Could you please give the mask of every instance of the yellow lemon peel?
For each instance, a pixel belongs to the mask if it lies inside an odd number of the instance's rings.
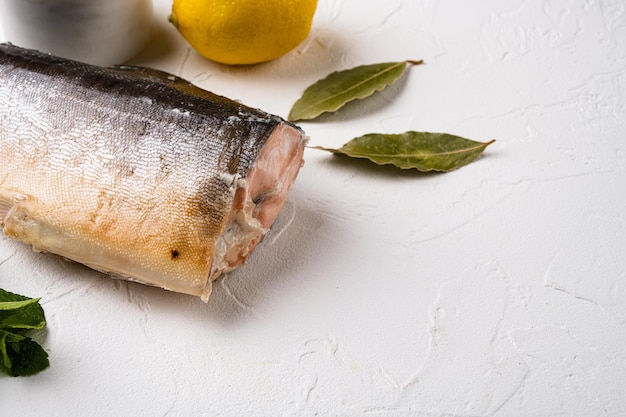
[[[252,64],[273,60],[289,52],[301,43],[309,35],[318,0],[173,0],[172,11],[169,20],[193,48],[204,57],[220,63],[235,65]]]

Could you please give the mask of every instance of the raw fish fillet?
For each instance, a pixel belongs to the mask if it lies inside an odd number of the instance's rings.
[[[240,266],[269,229],[279,213],[302,164],[306,137],[298,127],[278,117],[203,90],[175,76],[159,71],[136,67],[97,67],[1,43],[0,48],[0,227],[7,236],[27,243],[37,251],[51,252],[114,276],[208,299],[212,281],[223,273]]]

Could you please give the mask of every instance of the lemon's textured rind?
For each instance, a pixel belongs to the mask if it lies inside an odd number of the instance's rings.
[[[226,64],[253,64],[272,60],[285,54],[300,44],[307,36],[310,31],[318,0],[173,0],[171,20],[175,21],[178,31],[197,52],[209,59]]]

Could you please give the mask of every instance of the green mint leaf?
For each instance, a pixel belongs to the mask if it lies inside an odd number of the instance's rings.
[[[10,370],[12,367],[12,354],[13,350],[8,347],[12,346],[17,343],[25,337],[7,331],[0,328],[0,353],[1,357],[0,364],[0,370],[10,375]]]
[[[390,62],[359,66],[346,70],[331,73],[325,78],[316,82],[305,90],[301,98],[296,101],[291,110],[288,117],[290,121],[306,120],[313,119],[324,113],[336,111],[352,100],[366,98],[392,84],[400,78],[409,64],[418,65],[423,61],[414,61],[408,60],[400,62]]]
[[[49,366],[48,355],[40,345],[24,334],[29,330],[43,328],[46,324],[43,310],[39,302],[40,298],[30,298],[0,289],[0,370],[10,376],[23,376],[36,374]]]
[[[49,366],[48,355],[42,347],[30,338],[22,336],[0,329],[0,355],[2,356],[0,362],[0,370],[10,376],[26,376],[35,374],[43,370]]]
[[[41,299],[39,298],[35,299],[29,299],[22,301],[8,301],[0,302],[0,311],[16,310],[29,305],[32,304],[36,303]]]
[[[0,289],[0,327],[5,327],[17,329],[42,329],[45,325],[45,317],[44,312],[39,302],[40,298],[30,298]]]
[[[390,164],[403,169],[416,169],[420,171],[451,171],[474,161],[492,141],[483,143],[444,133],[437,133],[409,131],[401,134],[369,134],[353,139],[338,149],[318,147],[311,148],[323,150],[356,158],[366,158],[379,165]]]

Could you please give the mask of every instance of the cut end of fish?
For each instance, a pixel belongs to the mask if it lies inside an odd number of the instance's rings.
[[[231,271],[244,264],[248,257],[270,229],[287,201],[288,194],[304,161],[303,156],[306,143],[308,139],[300,130],[287,123],[281,123],[273,131],[257,157],[246,178],[237,177],[233,178],[234,199],[226,229],[219,237],[215,247],[210,278],[201,296],[203,301],[207,301],[211,292],[212,282],[224,273]]]

